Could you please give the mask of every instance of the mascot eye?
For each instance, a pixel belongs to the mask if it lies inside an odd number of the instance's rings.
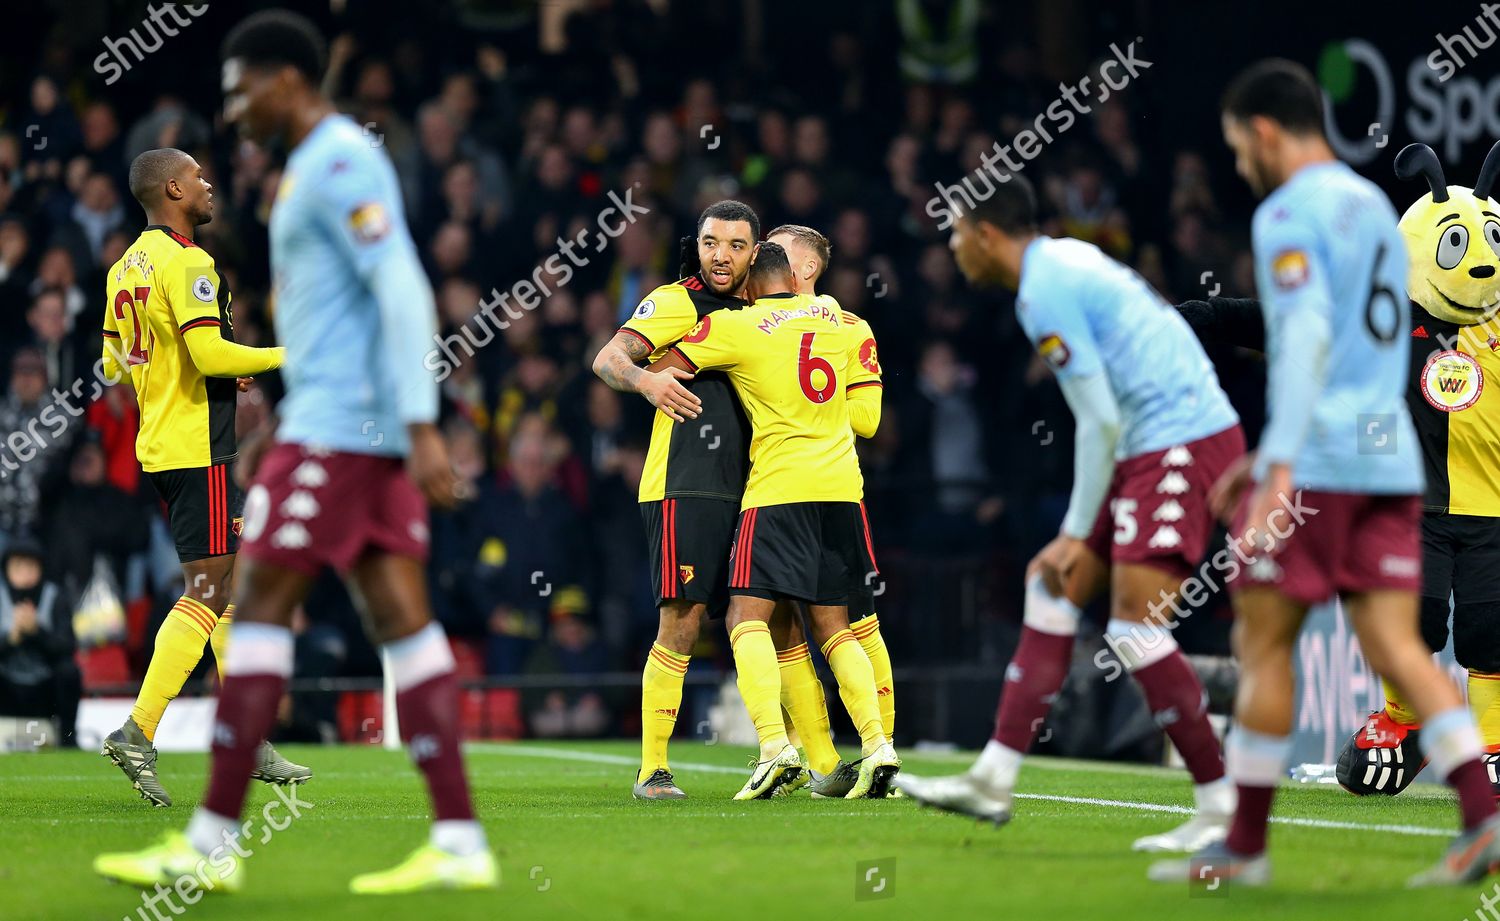
[[[1442,269],[1453,269],[1461,262],[1469,244],[1469,233],[1467,228],[1460,224],[1453,224],[1443,230],[1439,243],[1435,260]]]
[[[1484,235],[1487,242],[1497,257],[1500,257],[1500,222],[1493,220],[1488,220],[1484,226]]]

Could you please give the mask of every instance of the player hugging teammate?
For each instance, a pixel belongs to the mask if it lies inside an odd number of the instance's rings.
[[[721,616],[729,609],[729,557],[751,461],[752,430],[729,376],[717,370],[694,375],[680,367],[639,366],[645,359],[660,359],[671,345],[694,335],[701,319],[719,310],[740,310],[761,229],[755,211],[738,202],[722,201],[702,212],[693,246],[697,271],[651,292],[594,360],[595,373],[616,390],[639,393],[658,409],[640,493],[660,614],[659,633],[647,657],[642,692],[642,766],[632,791],[639,799],[683,797],[668,766],[667,749],[680,703],[684,676],[703,618]],[[783,604],[766,628],[777,637],[772,665],[779,673],[778,694],[808,750],[816,795],[845,797],[859,785],[859,763],[842,762],[831,744],[823,692],[795,617]],[[840,658],[857,649],[873,671],[880,733],[889,737],[895,713],[889,659],[874,614],[869,584],[873,566],[854,575],[852,604],[859,618],[839,646],[857,640]],[[879,419],[879,364],[867,323],[840,312],[869,380],[847,391],[843,429],[872,435]],[[817,278],[827,266],[827,240],[809,228],[789,227],[774,230],[796,256],[788,288],[809,299]],[[799,758],[797,765],[781,763],[764,784],[752,784],[764,795],[795,788],[808,780]],[[748,627],[740,635],[761,634],[761,628]],[[797,354],[786,357],[795,369]]]

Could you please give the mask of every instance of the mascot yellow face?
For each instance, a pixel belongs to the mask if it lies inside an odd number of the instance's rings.
[[[1400,179],[1423,178],[1431,190],[1408,208],[1400,222],[1410,260],[1408,295],[1435,318],[1468,327],[1487,320],[1500,311],[1500,205],[1491,196],[1500,168],[1500,141],[1488,153],[1474,189],[1446,185],[1439,159],[1431,148],[1423,144],[1410,144],[1395,158],[1395,172]]]

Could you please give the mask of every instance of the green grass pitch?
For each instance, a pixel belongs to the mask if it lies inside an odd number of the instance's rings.
[[[915,807],[911,801],[821,801],[805,795],[757,803],[733,803],[749,750],[681,742],[674,747],[674,769],[690,800],[640,804],[629,797],[637,750],[630,742],[477,744],[467,749],[476,802],[505,877],[500,891],[357,899],[345,891],[352,874],[393,864],[426,835],[426,794],[403,754],[371,748],[285,747],[286,754],[318,772],[298,795],[313,806],[263,844],[253,841],[244,894],[206,897],[183,915],[195,919],[451,919],[634,918],[645,919],[884,918],[1107,919],[1392,917],[1461,921],[1478,915],[1481,895],[1495,891],[1495,881],[1455,890],[1406,891],[1404,879],[1438,857],[1457,818],[1451,797],[1436,788],[1414,788],[1396,799],[1357,800],[1336,789],[1288,787],[1278,802],[1278,815],[1292,821],[1273,827],[1273,886],[1265,890],[1226,889],[1210,893],[1146,882],[1147,857],[1129,853],[1131,839],[1182,820],[1169,810],[1191,803],[1185,775],[1167,770],[1035,759],[1022,774],[1017,818],[1001,830]],[[98,755],[79,752],[0,756],[0,918],[79,921],[150,917],[136,891],[107,883],[89,870],[94,853],[140,846],[186,821],[203,788],[206,755],[163,754],[161,776],[178,805],[157,811],[138,799],[117,770]],[[971,755],[906,755],[906,770],[921,775],[962,770]],[[258,815],[275,794],[255,784],[246,815]]]

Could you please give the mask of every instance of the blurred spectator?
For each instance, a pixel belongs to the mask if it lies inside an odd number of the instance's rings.
[[[579,583],[588,559],[583,529],[572,504],[552,482],[557,466],[547,439],[534,432],[522,432],[510,447],[507,484],[500,489],[490,513],[484,517],[478,577],[479,590],[488,614],[487,669],[492,675],[519,673],[532,649],[544,636],[552,592]]]
[[[560,675],[581,679],[609,669],[609,651],[587,618],[587,597],[576,586],[558,591],[550,614],[550,627],[546,641],[536,646],[526,661],[525,672],[531,675]],[[612,722],[614,715],[604,693],[587,687],[573,687],[541,691],[532,690],[522,695],[532,734],[542,738],[586,738],[601,736]]]
[[[23,537],[13,541],[3,554],[3,582],[0,586],[0,716],[44,718],[55,722],[58,747],[76,747],[76,718],[82,694],[81,675],[75,661],[71,598],[54,583],[43,578],[42,549],[33,539]]]
[[[914,481],[929,485],[933,491],[922,490],[913,513],[912,542],[919,549],[938,554],[970,552],[989,543],[989,529],[1004,508],[994,488],[991,446],[987,442],[989,428],[985,425],[974,393],[975,377],[972,369],[960,363],[951,345],[941,340],[928,343],[921,351],[915,394],[902,406],[899,414],[905,448],[904,473]]]
[[[39,513],[44,488],[55,474],[56,459],[64,456],[73,437],[72,420],[65,410],[55,406],[47,399],[47,367],[42,354],[34,348],[23,348],[12,358],[9,388],[0,408],[0,484],[0,553],[12,537],[24,533],[35,533],[41,523]]]
[[[81,592],[93,573],[96,560],[102,558],[111,567],[117,585],[125,584],[126,564],[129,557],[144,550],[149,539],[149,516],[159,508],[154,496],[145,501],[124,492],[106,478],[105,452],[96,441],[89,439],[79,445],[69,465],[68,480],[55,501],[50,503],[47,535],[48,571],[72,592]]]

